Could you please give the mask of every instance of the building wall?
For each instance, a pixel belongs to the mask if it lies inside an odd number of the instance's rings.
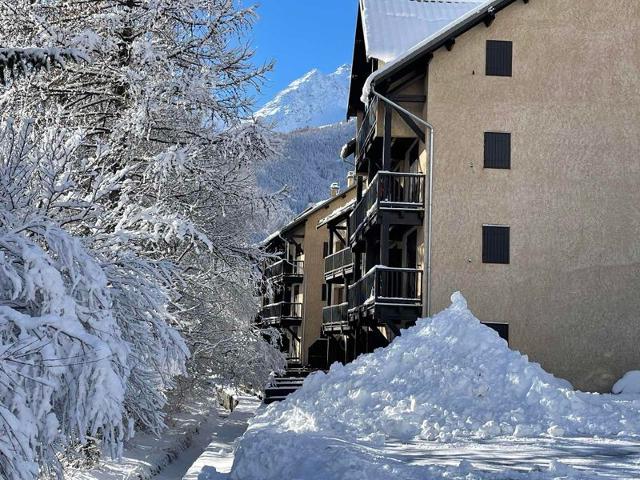
[[[326,226],[317,229],[318,222],[327,216],[333,211],[343,206],[356,197],[356,187],[351,187],[337,196],[329,204],[310,215],[305,224],[304,305],[304,318],[302,328],[302,360],[305,364],[308,360],[308,349],[320,336],[322,324],[322,310],[326,303],[322,299],[322,286],[324,282],[324,263],[323,248],[324,242],[329,242],[329,232]]]
[[[640,368],[640,111],[640,4],[639,0],[535,0],[528,3],[516,2],[502,11],[488,29],[482,24],[458,38],[452,52],[439,49],[429,67],[426,117],[436,128],[433,260],[433,311],[447,307],[453,290],[462,290],[475,314],[485,322],[510,323],[510,344],[550,371],[569,380],[579,389],[606,391],[626,371]],[[487,265],[482,263],[482,224],[502,224],[511,226],[511,265]],[[512,170],[491,170],[483,168],[484,131],[512,132]],[[485,41],[490,40],[513,40],[513,78],[485,77]]]

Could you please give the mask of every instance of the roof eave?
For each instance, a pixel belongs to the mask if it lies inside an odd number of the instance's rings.
[[[480,5],[477,10],[472,10],[470,14],[453,23],[440,32],[435,34],[424,42],[411,49],[404,55],[386,64],[379,72],[372,81],[372,85],[379,85],[385,82],[391,82],[393,78],[416,62],[421,61],[442,47],[444,47],[453,39],[455,39],[483,22],[490,25],[497,13],[518,0],[494,0],[490,3]],[[521,0],[526,4],[530,0]]]

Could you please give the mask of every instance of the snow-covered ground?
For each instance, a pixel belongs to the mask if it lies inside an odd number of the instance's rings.
[[[211,397],[192,402],[184,411],[173,417],[166,432],[159,438],[152,435],[139,434],[128,444],[121,461],[103,461],[96,467],[88,471],[66,471],[65,478],[72,480],[179,480],[183,478],[189,480],[218,479],[214,472],[229,472],[233,461],[233,445],[235,440],[245,432],[249,420],[254,414],[261,401],[252,396],[238,396],[240,402],[235,410],[230,413],[218,405],[215,394]]]
[[[231,477],[236,480],[302,479],[306,480],[359,479],[485,479],[640,479],[640,396],[597,395],[574,391],[566,381],[554,377],[519,353],[514,351],[492,330],[482,325],[469,310],[463,297],[455,294],[450,308],[430,319],[421,320],[388,347],[363,356],[347,366],[335,365],[328,374],[314,374],[306,380],[304,386],[284,402],[270,406],[256,416],[238,447]]]
[[[182,478],[184,480],[206,480],[227,479],[233,462],[233,450],[235,441],[246,431],[249,421],[254,415],[261,402],[256,397],[248,396],[238,396],[239,403],[232,413],[219,416],[217,420],[209,423],[206,430],[194,444],[194,447],[180,456],[180,461],[176,462],[161,472],[154,480],[174,480]]]

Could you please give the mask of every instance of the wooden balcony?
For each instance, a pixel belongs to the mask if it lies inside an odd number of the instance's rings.
[[[420,314],[422,302],[421,294],[422,288],[422,270],[397,268],[392,268],[377,266],[372,269],[361,279],[349,288],[349,296],[348,313],[350,321],[358,320],[367,320],[375,324],[392,323],[401,324],[415,321]]]
[[[344,331],[345,329],[349,329],[349,319],[348,315],[349,307],[349,303],[342,303],[344,304],[330,306],[323,308],[323,323],[322,327],[323,331],[329,333],[339,331]]]
[[[304,261],[297,261],[281,260],[269,266],[265,270],[265,277],[269,280],[273,282],[298,283],[302,282],[304,274]]]
[[[346,277],[353,274],[353,267],[354,263],[353,254],[350,248],[347,248],[334,253],[325,258],[325,267],[324,272],[326,283],[343,282]]]
[[[349,217],[350,227],[350,242],[352,246],[363,238],[369,228],[374,225],[379,224],[417,226],[422,224],[424,216],[425,198],[424,190],[425,184],[425,175],[421,174],[380,171],[372,180],[368,189]]]
[[[295,326],[301,325],[303,317],[303,303],[280,302],[262,307],[260,314],[261,323],[266,326],[282,327]]]

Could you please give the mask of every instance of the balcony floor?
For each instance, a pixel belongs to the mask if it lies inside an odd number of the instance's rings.
[[[282,284],[289,285],[298,283],[302,283],[304,276],[301,274],[281,274],[279,275],[268,278],[270,279],[268,280],[274,284]]]
[[[374,302],[356,308],[349,311],[349,318],[350,322],[359,322],[365,325],[375,326],[391,324],[398,326],[401,328],[414,324],[421,315],[422,309],[421,305],[407,301],[406,303],[399,300],[393,300],[393,303],[379,303]]]
[[[342,269],[338,269],[330,272],[325,272],[324,277],[325,275],[325,282],[332,284],[340,284],[345,283],[345,280],[349,278],[353,275],[353,264],[346,266]]]
[[[350,237],[350,244],[357,251],[363,242],[365,242],[371,231],[376,227],[383,225],[389,225],[402,230],[413,227],[423,225],[424,219],[424,210],[422,207],[418,208],[392,208],[382,207],[374,210],[364,221],[354,234]]]
[[[280,328],[284,328],[302,325],[303,319],[298,317],[272,317],[268,318],[263,318],[262,321],[263,325],[270,327]]]
[[[353,332],[354,328],[352,323],[348,321],[341,321],[343,322],[324,323],[322,326],[322,332],[326,334],[335,334],[348,333]]]

